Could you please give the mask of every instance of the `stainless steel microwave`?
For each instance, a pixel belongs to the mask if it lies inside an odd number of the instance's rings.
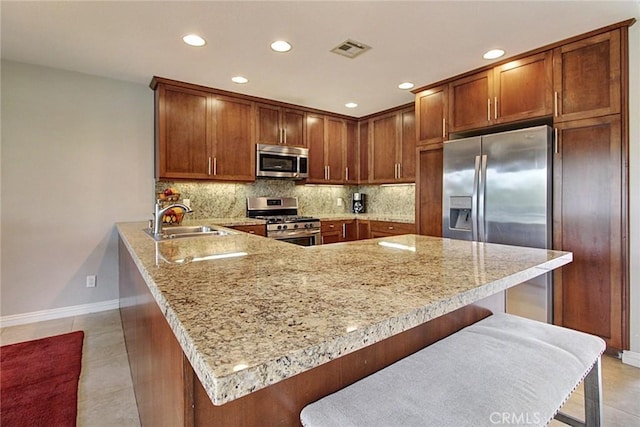
[[[308,177],[308,149],[301,147],[294,147],[278,145],[256,144],[256,177],[263,177],[299,179],[304,179]]]

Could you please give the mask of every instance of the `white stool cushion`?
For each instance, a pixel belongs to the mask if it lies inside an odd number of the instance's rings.
[[[583,333],[507,314],[496,314],[480,321],[341,390],[305,407],[301,413],[301,420],[304,426],[365,426],[369,427],[416,426],[460,427],[465,426],[494,426],[498,424],[545,425],[550,421],[587,374],[606,348],[603,339]]]

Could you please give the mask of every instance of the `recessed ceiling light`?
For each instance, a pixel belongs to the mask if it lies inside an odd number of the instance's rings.
[[[231,80],[235,83],[240,84],[244,84],[248,82],[248,79],[242,76],[233,76]]]
[[[353,102],[350,102],[345,104],[345,107],[350,108],[355,108],[359,105],[358,104]]]
[[[404,82],[400,84],[399,83],[398,88],[401,89],[405,90],[412,89],[414,86],[414,84],[410,82]]]
[[[496,59],[504,55],[505,51],[501,49],[494,49],[487,51],[483,56],[484,59]]]
[[[279,41],[274,41],[271,45],[271,49],[278,52],[288,52],[292,48],[291,44],[287,42],[282,40],[277,40]]]
[[[195,34],[190,34],[183,36],[183,40],[187,45],[198,47],[203,46],[207,43],[206,42],[203,38]]]

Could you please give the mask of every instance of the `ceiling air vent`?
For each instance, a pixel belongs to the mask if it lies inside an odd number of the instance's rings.
[[[371,47],[359,42],[349,39],[348,39],[337,46],[330,51],[332,52],[352,59],[361,54],[371,49]]]

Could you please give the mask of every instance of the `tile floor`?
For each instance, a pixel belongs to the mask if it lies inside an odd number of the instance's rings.
[[[118,309],[103,312],[24,325],[2,328],[0,335],[0,344],[5,345],[80,330],[85,332],[83,347],[82,369],[79,383],[78,400],[78,427],[85,427],[131,427],[140,426]]]
[[[106,426],[136,427],[140,425],[137,412],[118,309],[104,312],[5,328],[0,331],[0,344],[4,345],[83,329],[85,336],[83,351],[83,364],[79,387],[78,412],[78,427],[97,427]],[[640,427],[640,369],[623,364],[615,358],[604,356],[602,364],[604,407],[604,427]],[[583,392],[581,386],[563,408],[564,412],[579,418],[583,418]],[[565,426],[555,420],[549,426]]]

